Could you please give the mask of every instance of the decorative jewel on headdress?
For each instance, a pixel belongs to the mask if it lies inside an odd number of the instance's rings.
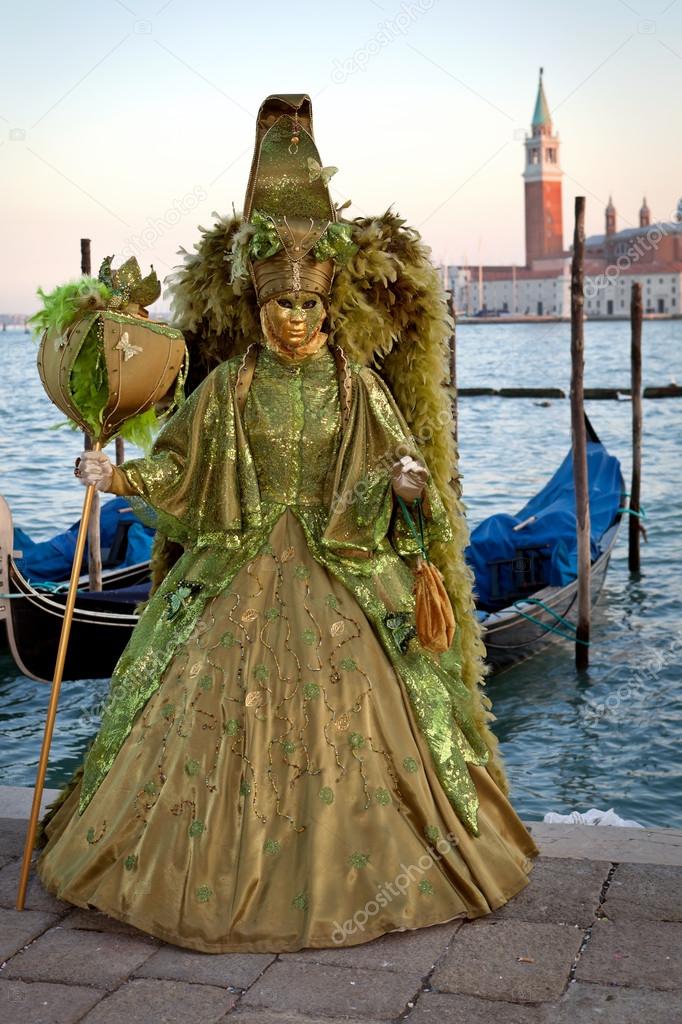
[[[293,119],[291,140],[287,151],[292,155],[295,155],[298,151],[298,147],[300,140],[300,127],[297,113],[295,113]]]
[[[292,290],[298,293],[301,289],[300,260],[292,261]]]

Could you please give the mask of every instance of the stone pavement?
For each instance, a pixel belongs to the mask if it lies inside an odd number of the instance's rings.
[[[54,899],[32,879],[24,913],[13,909],[26,820],[16,817],[0,819],[0,1020],[5,1024],[218,1024],[338,1024],[349,1021],[406,1021],[410,1024],[669,1024],[682,1021],[682,832],[671,830],[643,830],[572,826],[531,825],[542,854],[531,876],[531,884],[503,909],[484,919],[389,935],[364,945],[279,955],[253,954],[202,955],[167,945],[97,913],[81,911]]]

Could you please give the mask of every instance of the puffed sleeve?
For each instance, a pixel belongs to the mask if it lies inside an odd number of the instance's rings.
[[[135,497],[154,510],[158,527],[165,535],[184,545],[203,546],[219,542],[224,533],[242,530],[242,498],[244,490],[254,505],[253,486],[248,466],[242,465],[246,456],[240,423],[234,413],[234,398],[230,363],[223,363],[206,378],[164,426],[156,439],[149,456],[130,460],[116,468],[112,485],[116,492],[132,497],[131,504],[136,507]]]
[[[372,370],[363,367],[353,374],[353,394],[349,423],[345,431],[337,468],[331,514],[324,539],[325,544],[329,549],[341,552],[352,549],[359,554],[371,554],[385,537],[389,537],[398,553],[408,555],[417,553],[420,547],[396,508],[391,482],[391,470],[395,461],[406,454],[426,463],[386,383]],[[447,540],[452,537],[447,515],[437,490],[428,483],[423,504],[425,515],[425,539],[427,546],[435,540]]]

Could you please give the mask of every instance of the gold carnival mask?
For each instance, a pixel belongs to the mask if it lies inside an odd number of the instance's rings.
[[[301,360],[320,349],[326,341],[326,335],[320,331],[326,314],[326,310],[321,296],[313,292],[303,291],[297,292],[289,291],[267,301],[261,308],[261,321],[265,337],[269,347],[293,361]]]

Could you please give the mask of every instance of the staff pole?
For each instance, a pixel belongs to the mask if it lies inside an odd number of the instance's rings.
[[[31,811],[26,836],[16,903],[17,910],[23,910],[31,864],[49,755],[69,640],[81,566],[96,487],[93,483],[86,490],[74,557],[57,655],[40,756],[34,789]],[[98,440],[93,447],[94,452],[101,450],[101,444]]]

